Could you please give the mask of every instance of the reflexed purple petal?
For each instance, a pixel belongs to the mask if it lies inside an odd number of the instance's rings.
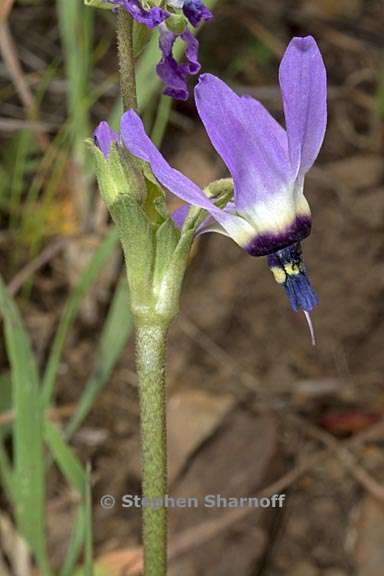
[[[279,76],[280,85],[283,98],[286,125],[288,136],[290,160],[294,171],[303,175],[308,171],[313,164],[317,156],[324,138],[327,117],[326,102],[327,87],[326,82],[326,70],[319,50],[315,41],[310,35],[304,38],[295,37],[290,42],[280,65]]]
[[[180,66],[174,58],[173,59],[172,51],[177,35],[165,28],[160,30],[160,48],[163,54],[163,56],[156,68],[157,73],[165,85],[164,94],[176,99],[183,100],[188,100],[188,88],[186,80],[186,75],[180,70]]]
[[[177,170],[169,165],[147,135],[141,120],[134,110],[130,110],[122,116],[121,125],[121,131],[123,142],[130,153],[150,164],[153,173],[162,185],[175,195],[189,204],[200,207],[208,211],[223,227],[229,236],[242,246],[246,246],[254,235],[254,230],[250,224],[240,217],[229,213],[216,207],[205,195],[199,187]]]
[[[201,0],[184,0],[183,11],[185,15],[188,19],[192,26],[196,27],[203,21],[207,21],[213,18],[213,15],[210,11],[204,4]]]
[[[146,25],[148,28],[152,29],[156,27],[169,17],[169,13],[162,9],[158,7],[154,7],[146,11],[141,5],[139,0],[107,0],[111,3],[120,6],[126,10],[138,23]]]
[[[185,101],[189,98],[189,93],[186,78],[182,73],[181,75],[177,62],[172,58],[161,59],[161,61],[156,68],[157,74],[166,86],[163,91],[163,94],[177,100]]]
[[[215,208],[199,187],[181,173],[169,165],[145,132],[143,124],[141,120],[134,110],[130,110],[122,116],[121,125],[121,132],[124,144],[131,154],[142,159],[150,164],[154,174],[161,184],[187,203],[205,208],[209,211]]]
[[[93,134],[93,138],[95,143],[106,157],[110,156],[109,155],[110,148],[113,142],[118,141],[119,137],[117,133],[112,130],[109,125],[106,121],[102,121],[95,130]]]
[[[273,196],[285,190],[291,181],[291,171],[287,155],[287,146],[285,132],[260,103],[249,97],[238,97],[224,82],[209,74],[205,74],[200,77],[199,83],[195,90],[196,105],[211,142],[226,164],[233,177],[235,186],[235,202],[237,210],[242,214],[249,212],[250,208],[268,199],[273,203]]]
[[[186,62],[180,64],[174,58],[172,52],[177,35],[163,27],[160,31],[160,46],[163,56],[156,68],[158,74],[166,86],[163,93],[176,99],[185,100],[189,97],[187,82],[188,75],[197,74],[200,69],[200,65],[198,61],[198,42],[193,36],[189,30],[185,30],[180,36],[182,40],[186,43],[186,48],[185,52]]]

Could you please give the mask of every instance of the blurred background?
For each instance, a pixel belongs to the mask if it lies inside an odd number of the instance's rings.
[[[207,235],[195,243],[185,283],[181,313],[170,332],[169,369],[170,495],[203,497],[206,493],[240,497],[281,492],[287,496],[283,509],[255,510],[175,510],[170,513],[170,576],[206,574],[221,576],[382,576],[384,561],[384,422],[384,233],[383,121],[384,117],[384,2],[379,0],[220,0],[211,3],[216,17],[199,31],[203,70],[219,75],[239,92],[259,99],[277,119],[283,120],[277,77],[279,61],[291,36],[312,34],[318,43],[329,75],[329,120],[325,142],[317,162],[306,179],[306,194],[313,210],[314,232],[304,244],[305,263],[322,302],[313,314],[318,346],[312,347],[303,315],[291,312],[283,290],[274,281],[263,259],[252,259],[227,238]],[[101,575],[139,574],[140,510],[104,509],[98,504],[102,495],[140,494],[140,468],[138,404],[130,317],[120,249],[95,185],[92,163],[84,143],[100,120],[119,117],[119,94],[113,13],[84,7],[79,0],[2,0],[0,7],[0,271],[9,291],[0,307],[8,331],[0,353],[0,576],[36,574],[35,557],[43,574],[46,555],[55,573],[71,576],[86,555],[92,525],[93,554]],[[224,166],[213,150],[196,115],[193,99],[183,103],[164,98],[153,67],[159,58],[155,36],[138,59],[139,102],[145,124],[169,161],[202,186],[227,174]],[[17,509],[14,485],[30,455],[19,457],[34,425],[32,421],[37,394],[43,401],[35,407],[44,413],[43,445],[40,476],[46,497],[36,489],[46,513],[46,546],[27,533],[36,529],[36,520]],[[30,382],[30,355],[38,373],[29,396],[23,396],[23,378]],[[15,354],[11,342],[25,350]],[[28,333],[32,349],[24,343]],[[29,541],[33,554],[19,534]]]

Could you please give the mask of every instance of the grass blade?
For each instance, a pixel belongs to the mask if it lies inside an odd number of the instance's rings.
[[[67,95],[70,121],[76,147],[80,145],[84,149],[83,142],[89,134],[89,79],[91,67],[93,32],[93,19],[94,11],[86,8],[83,3],[76,0],[56,0],[60,33],[63,47],[68,85]]]
[[[155,121],[151,133],[151,139],[158,148],[160,148],[163,140],[169,119],[171,111],[172,103],[172,99],[168,97],[163,95],[160,99],[159,104],[157,110]]]
[[[66,556],[63,567],[61,569],[60,576],[74,576],[76,565],[80,557],[85,537],[86,516],[83,505],[79,510],[72,530],[71,537]]]
[[[92,506],[91,483],[91,473],[90,464],[87,467],[87,473],[86,490],[84,504],[85,526],[85,539],[84,562],[84,576],[93,576],[94,571],[93,568],[93,542],[92,519]]]
[[[74,182],[82,221],[87,217],[91,195],[87,191],[90,177],[89,158],[84,142],[91,132],[89,119],[90,101],[89,95],[90,75],[93,52],[93,25],[94,11],[87,8],[81,0],[56,0],[58,13],[59,24],[66,66],[68,111],[71,130],[73,158],[76,166],[76,182]]]
[[[18,529],[29,543],[35,555],[40,568],[44,575],[51,575],[46,548],[44,513],[45,492],[43,451],[42,410],[40,400],[38,371],[27,334],[16,306],[9,295],[3,282],[0,277],[0,311],[4,319],[4,327],[6,347],[11,369],[12,392],[15,417],[13,424],[13,440],[15,468],[15,483],[14,487],[16,502],[16,516]]]
[[[89,544],[87,541],[87,537],[89,518],[90,513],[88,509],[89,505],[89,474],[84,469],[80,461],[70,447],[65,441],[61,433],[53,423],[46,421],[44,428],[44,438],[55,461],[58,467],[67,481],[79,494],[81,498],[80,508],[73,529],[65,561],[59,576],[72,576],[84,543],[85,558],[87,556]]]
[[[86,475],[82,464],[73,451],[66,443],[57,427],[51,422],[46,420],[44,427],[44,438],[55,461],[67,481],[81,496],[85,496],[86,484]]]

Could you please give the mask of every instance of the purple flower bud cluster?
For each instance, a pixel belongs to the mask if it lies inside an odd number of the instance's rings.
[[[155,6],[145,10],[139,0],[105,0],[124,9],[139,23],[144,25],[151,29],[159,27],[160,33],[160,49],[162,53],[162,57],[156,69],[159,76],[165,85],[164,94],[180,100],[186,100],[189,95],[187,82],[189,75],[194,75],[199,73],[201,67],[198,60],[199,43],[188,28],[187,23],[183,31],[179,33],[174,32],[168,29],[166,21],[173,14],[182,13],[191,26],[196,27],[205,21],[210,20],[213,16],[202,0],[167,0],[167,10]],[[185,61],[180,63],[174,58],[173,48],[177,37],[185,43]]]

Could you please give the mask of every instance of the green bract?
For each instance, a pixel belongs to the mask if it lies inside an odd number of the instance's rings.
[[[96,167],[96,174],[101,193],[106,204],[109,207],[116,201],[119,195],[127,195],[131,194],[132,186],[132,175],[122,164],[119,151],[117,145],[113,144],[111,148],[107,159],[95,144],[90,139],[88,143],[94,155]]]

